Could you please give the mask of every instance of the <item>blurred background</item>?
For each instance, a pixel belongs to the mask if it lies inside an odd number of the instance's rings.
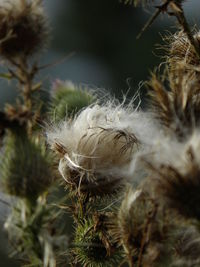
[[[69,80],[75,83],[88,85],[99,90],[104,89],[119,98],[129,90],[129,97],[133,96],[140,86],[141,82],[148,78],[150,70],[159,65],[162,59],[158,56],[163,53],[154,46],[162,43],[162,36],[168,31],[175,31],[173,18],[163,15],[157,20],[151,28],[147,30],[139,40],[135,40],[137,35],[153,11],[154,10],[149,8],[144,10],[119,3],[119,0],[44,0],[46,11],[49,18],[52,34],[49,48],[42,54],[37,57],[42,64],[56,62],[60,63],[41,71],[39,79],[43,80],[45,90],[49,90],[54,79]],[[200,0],[191,0],[184,3],[184,8],[191,25],[198,24],[200,4]],[[15,98],[15,91],[12,85],[3,80],[0,80],[0,108],[3,108],[4,102],[13,102]],[[0,237],[0,254],[1,262],[0,266],[4,267],[11,266],[13,267],[18,266],[13,260],[9,260],[6,254],[6,238],[5,233],[1,232]],[[2,225],[6,215],[7,209],[4,204],[0,204],[0,219]],[[145,95],[145,89],[141,88],[141,96]]]

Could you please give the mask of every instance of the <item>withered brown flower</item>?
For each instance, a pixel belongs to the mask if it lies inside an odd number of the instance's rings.
[[[47,21],[43,9],[41,0],[30,0],[32,1],[24,0],[2,0],[0,3],[0,54],[8,59],[22,55],[27,56],[32,55],[32,54],[46,45],[47,38],[48,34],[48,30]]]

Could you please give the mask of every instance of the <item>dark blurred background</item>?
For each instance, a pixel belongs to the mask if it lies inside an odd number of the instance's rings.
[[[126,93],[128,89],[130,98],[138,88],[141,81],[145,81],[148,77],[150,71],[162,61],[158,55],[162,54],[154,45],[162,43],[162,37],[166,31],[174,31],[174,20],[166,16],[161,16],[151,28],[147,30],[139,40],[136,40],[136,36],[140,31],[146,21],[149,17],[153,10],[149,8],[144,10],[140,8],[135,9],[131,6],[120,4],[118,0],[45,0],[46,12],[49,18],[52,30],[52,37],[50,41],[50,46],[45,53],[38,56],[42,64],[59,61],[72,53],[75,54],[62,62],[46,69],[40,74],[40,78],[44,81],[44,85],[46,90],[50,89],[52,83],[55,79],[70,80],[76,83],[85,84],[97,89],[103,88],[109,91],[117,97],[122,97],[122,93]],[[198,24],[200,0],[189,0],[184,5],[186,14],[191,24]],[[12,85],[3,80],[0,80],[0,109],[5,102],[12,102],[15,97],[15,92]],[[17,266],[14,261],[8,260],[5,252],[6,242],[5,234],[1,232],[0,241],[0,250],[4,252],[0,252],[1,261],[0,266],[5,267],[10,266],[14,267]],[[6,209],[2,203],[0,206],[1,222],[4,222]],[[142,87],[141,94],[142,96],[145,92]]]
[[[122,92],[126,92],[129,87],[131,96],[136,89],[138,89],[139,82],[147,79],[150,70],[160,63],[161,59],[157,56],[162,54],[154,45],[162,43],[162,37],[166,30],[174,31],[174,20],[164,15],[159,18],[150,29],[147,30],[139,40],[135,40],[137,35],[153,11],[150,7],[143,10],[140,8],[135,9],[132,6],[120,4],[118,0],[63,0],[56,1],[52,0],[44,0],[46,8],[46,12],[49,18],[52,30],[52,37],[50,41],[50,45],[45,54],[39,55],[40,64],[58,61],[65,58],[69,54],[74,53],[74,55],[57,65],[44,70],[41,75],[47,90],[56,78],[66,80],[70,80],[77,83],[87,84],[93,87],[100,88],[104,88],[110,91],[118,97],[122,96]],[[198,24],[200,1],[196,0],[189,0],[184,4],[186,13],[192,24]],[[1,94],[0,105],[6,101],[10,101],[14,99],[13,88],[8,87],[6,81],[0,80]]]

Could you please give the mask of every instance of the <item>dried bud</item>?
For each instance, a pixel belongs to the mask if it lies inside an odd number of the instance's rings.
[[[8,194],[24,198],[31,200],[35,200],[40,194],[47,190],[48,187],[52,184],[54,177],[54,173],[51,166],[52,162],[52,156],[47,152],[46,152],[44,144],[40,144],[35,141],[31,140],[27,137],[25,133],[20,130],[20,133],[16,131],[7,133],[4,141],[4,145],[2,149],[1,156],[1,181],[4,189]]]
[[[1,0],[0,3],[0,54],[6,58],[9,59],[13,57],[18,57],[22,55],[26,56],[30,56],[35,52],[46,45],[46,42],[48,34],[48,29],[45,16],[43,11],[42,4],[42,0],[8,0]]]
[[[56,80],[53,85],[52,96],[52,104],[50,108],[50,114],[53,119],[57,122],[66,118],[67,117],[72,117],[82,109],[88,106],[94,102],[95,98],[94,94],[85,87],[79,87],[75,86],[72,82],[66,81],[65,82],[58,80]]]

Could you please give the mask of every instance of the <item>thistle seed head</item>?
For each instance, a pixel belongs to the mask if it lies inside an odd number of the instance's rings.
[[[165,131],[169,130],[173,133],[181,138],[186,137],[193,132],[194,128],[199,126],[200,122],[199,117],[200,119],[200,79],[196,76],[195,78],[192,72],[185,73],[183,69],[179,65],[179,69],[176,70],[178,74],[177,78],[175,80],[169,78],[169,81],[165,80],[164,82],[154,74],[153,74],[148,86],[150,90],[151,104],[150,108],[150,112],[153,112],[155,119],[159,121],[164,127]]]
[[[74,183],[84,190],[101,194],[119,187],[126,179],[126,172],[124,171],[130,162],[134,153],[138,150],[139,143],[136,137],[123,121],[130,115],[122,107],[101,106],[95,105],[93,107],[89,107],[84,110],[72,121],[66,121],[59,127],[47,133],[48,141],[52,148],[61,154],[59,169],[64,179],[69,183]]]

